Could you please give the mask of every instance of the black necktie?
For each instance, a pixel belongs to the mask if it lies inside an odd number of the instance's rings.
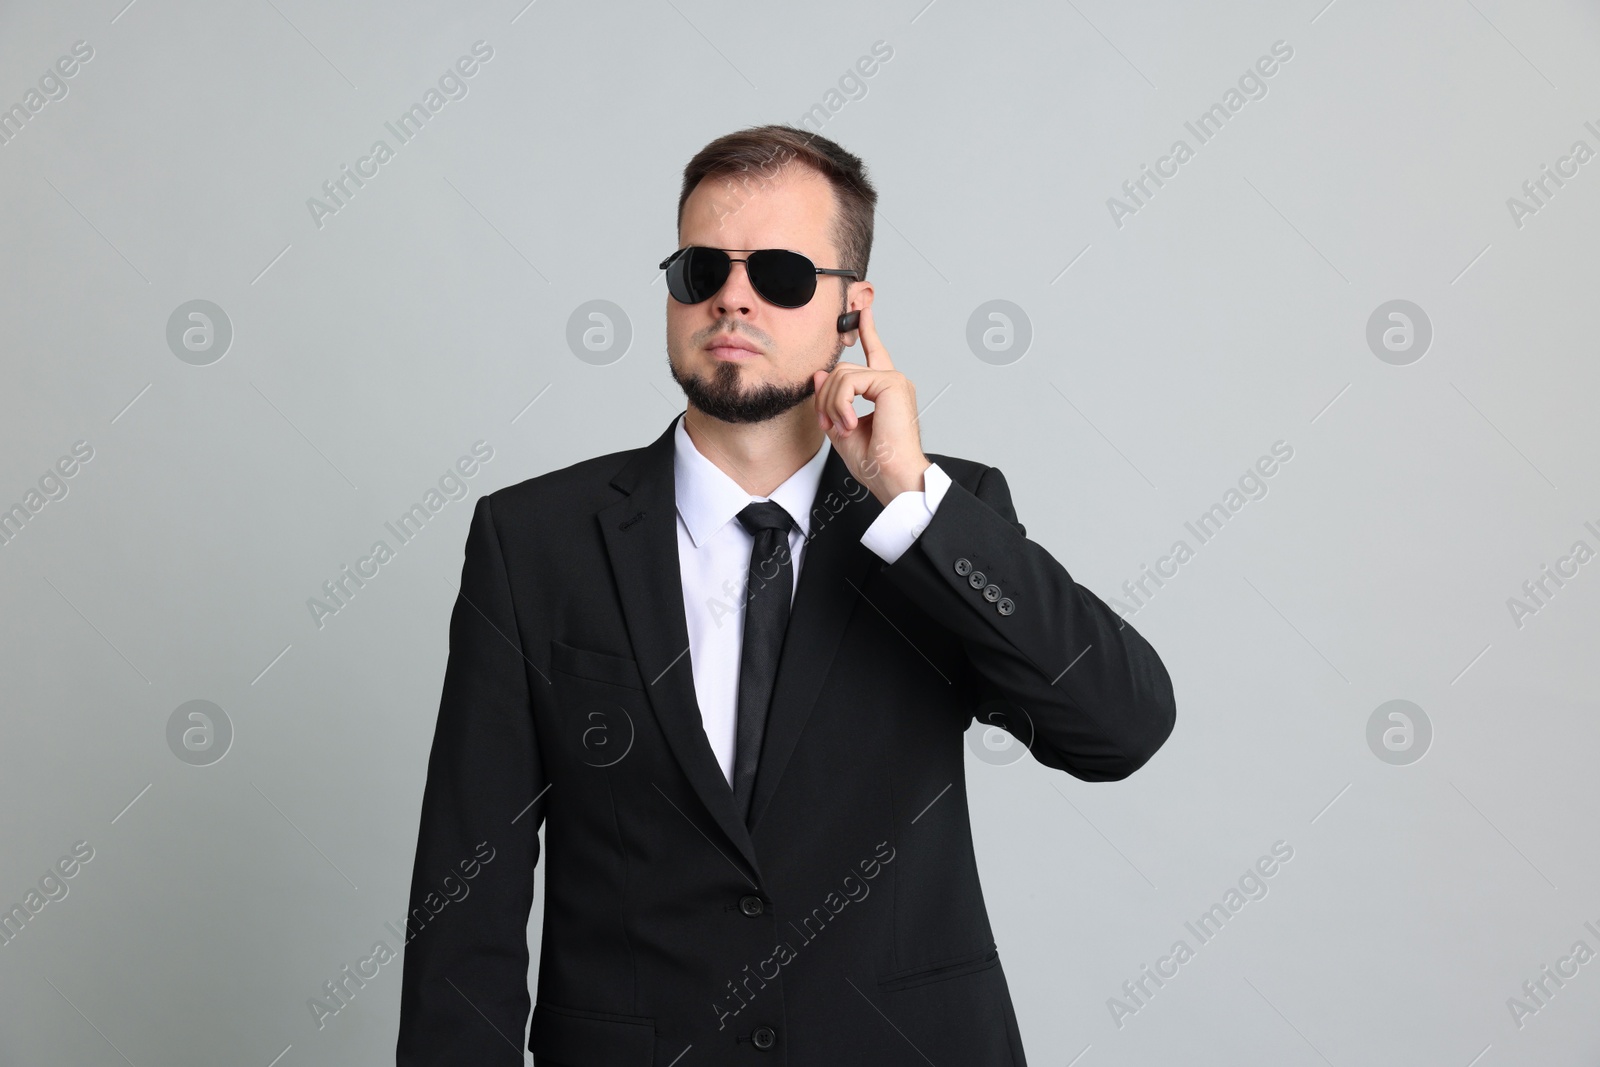
[[[788,535],[794,521],[781,505],[771,501],[749,503],[736,517],[754,538],[748,579],[737,703],[736,745],[732,786],[737,811],[748,821],[754,783],[781,650],[794,590],[793,571]]]

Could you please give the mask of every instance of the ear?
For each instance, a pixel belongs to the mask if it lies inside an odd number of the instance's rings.
[[[849,282],[846,312],[857,312],[872,306],[875,293],[871,282]],[[854,347],[860,343],[860,332],[857,327],[840,334],[846,347]]]

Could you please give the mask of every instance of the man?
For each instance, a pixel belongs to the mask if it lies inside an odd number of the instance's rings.
[[[1150,645],[1037,544],[1026,539],[998,469],[921,450],[914,390],[876,334],[866,273],[876,196],[859,159],[821,136],[770,125],[716,139],[687,164],[679,207],[679,249],[666,261],[668,362],[689,403],[653,443],[551,472],[480,498],[471,524],[422,809],[404,965],[398,1064],[518,1065],[528,1012],[526,931],[542,822],[548,854],[538,992],[527,1043],[538,1067],[926,1065],[1023,1067],[1024,1051],[979,885],[964,789],[964,733],[976,715],[1005,725],[1041,763],[1090,781],[1122,779],[1144,764],[1172,732],[1175,711],[1169,676]],[[859,336],[866,365],[838,361]]]

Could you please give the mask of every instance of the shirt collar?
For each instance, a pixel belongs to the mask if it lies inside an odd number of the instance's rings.
[[[674,469],[676,505],[696,548],[701,547],[752,501],[774,500],[791,516],[803,537],[809,537],[809,514],[816,497],[830,444],[825,436],[815,455],[766,497],[751,496],[720,468],[699,452],[685,429],[685,416],[680,416],[675,429]]]

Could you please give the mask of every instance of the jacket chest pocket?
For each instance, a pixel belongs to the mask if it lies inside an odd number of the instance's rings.
[[[551,678],[560,726],[562,754],[579,765],[597,768],[613,767],[623,762],[634,750],[640,727],[647,724],[648,714],[643,680],[636,662],[631,658],[580,648],[552,640],[550,655]]]
[[[644,685],[636,661],[627,657],[579,648],[552,639],[550,651],[551,670],[576,677],[643,691]]]
[[[935,963],[880,976],[879,984],[886,991],[901,990],[941,982],[992,968],[999,963],[997,947],[992,942],[986,949],[957,958],[944,960]]]

